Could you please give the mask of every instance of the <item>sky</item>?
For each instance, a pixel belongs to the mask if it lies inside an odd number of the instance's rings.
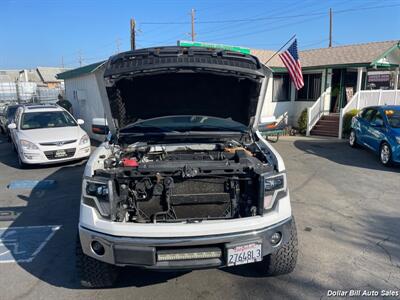
[[[164,1],[158,0],[107,0],[1,0],[0,19],[0,69],[13,69],[34,68],[39,66],[75,68],[79,66],[81,61],[83,65],[101,61],[116,53],[129,50],[130,46],[130,18],[134,18],[137,25],[137,48],[165,45],[176,45],[177,40],[189,40],[191,28],[191,9],[195,9],[195,23],[196,41],[219,43],[246,47],[276,50],[296,33],[299,50],[327,47],[329,34],[329,8],[333,9],[333,46],[389,40],[400,40],[400,0],[266,0],[262,1],[230,0],[205,0],[201,1],[187,0]]]

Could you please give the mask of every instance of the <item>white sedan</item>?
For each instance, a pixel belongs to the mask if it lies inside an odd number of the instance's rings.
[[[86,132],[80,126],[85,122],[81,119],[75,120],[72,115],[62,108],[56,105],[25,105],[19,108],[15,116],[15,122],[8,125],[10,132],[13,145],[18,154],[18,161],[21,168],[33,164],[46,164],[55,163],[86,158],[90,155],[91,150],[90,139]]]

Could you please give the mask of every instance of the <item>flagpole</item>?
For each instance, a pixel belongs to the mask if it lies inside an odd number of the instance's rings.
[[[277,54],[291,41],[296,37],[296,34],[295,34],[280,48],[265,62],[264,61],[264,65],[265,65]]]

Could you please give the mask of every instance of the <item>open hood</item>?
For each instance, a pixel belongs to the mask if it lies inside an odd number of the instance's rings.
[[[125,52],[110,58],[106,65],[104,73],[108,102],[105,106],[109,124],[114,122],[116,128],[121,128],[136,121],[141,120],[172,115],[201,115],[232,119],[246,125],[251,125],[261,109],[266,87],[267,78],[272,73],[260,63],[256,57],[231,51],[193,47],[161,47]]]

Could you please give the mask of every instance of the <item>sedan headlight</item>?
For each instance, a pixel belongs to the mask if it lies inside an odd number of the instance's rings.
[[[397,143],[400,144],[400,137],[395,137]]]
[[[274,176],[263,177],[262,183],[263,201],[263,206],[264,210],[268,210],[272,208],[275,202],[287,194],[286,174],[282,173]]]
[[[113,194],[113,185],[111,180],[108,180],[84,179],[83,184],[82,191],[83,197],[83,203],[84,203],[97,209],[100,214],[104,217],[109,217],[111,213],[111,201]]]
[[[20,144],[23,150],[38,150],[39,148],[33,143],[29,141],[25,140],[20,140]]]
[[[90,139],[88,135],[86,133],[80,140],[79,145],[84,145],[89,143],[90,141]]]

